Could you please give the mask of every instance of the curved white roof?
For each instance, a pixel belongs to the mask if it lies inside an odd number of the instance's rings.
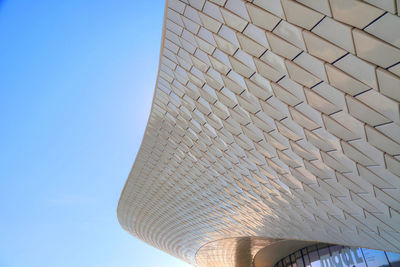
[[[212,256],[221,255],[210,250],[212,242],[226,239],[245,244],[247,238],[267,244],[272,240],[281,239],[305,240],[395,251],[400,252],[400,77],[400,20],[395,1],[320,0],[316,1],[264,0],[245,1],[237,0],[167,0],[159,70],[151,113],[141,147],[120,199],[117,217],[125,230],[148,243],[190,263],[203,265],[196,261],[196,253],[205,245]]]

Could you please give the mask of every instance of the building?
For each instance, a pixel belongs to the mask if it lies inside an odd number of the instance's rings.
[[[141,240],[197,266],[306,266],[313,262],[312,266],[377,266],[399,266],[400,239],[400,16],[399,0],[247,0],[167,0],[158,76],[151,113],[141,147],[120,199],[117,218],[124,229]]]

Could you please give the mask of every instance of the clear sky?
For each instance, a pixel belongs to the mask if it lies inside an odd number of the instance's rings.
[[[164,5],[164,0],[141,1],[131,0],[71,0],[65,1],[43,0],[0,0],[0,188],[0,267],[13,267],[146,266],[178,267],[188,265],[134,238],[121,228],[116,217],[117,202],[140,145],[149,113],[157,74]]]

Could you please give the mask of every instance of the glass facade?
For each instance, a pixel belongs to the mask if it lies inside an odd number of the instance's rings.
[[[316,245],[307,247],[297,251],[279,261],[274,267],[347,267],[345,266],[354,267],[400,267],[400,254],[398,253],[386,252],[377,250],[331,245]]]

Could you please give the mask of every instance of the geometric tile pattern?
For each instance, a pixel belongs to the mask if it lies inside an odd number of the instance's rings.
[[[218,240],[217,241],[208,243],[199,249],[196,254],[196,263],[200,266],[207,266],[220,267],[231,266],[233,267],[250,266],[258,252],[265,247],[279,242],[278,240],[274,240],[256,237],[246,237],[242,238],[233,238]]]
[[[245,237],[309,240],[400,252],[400,32],[399,1],[391,0],[296,0],[208,0],[167,0],[159,69],[151,113],[141,147],[119,202],[118,217],[123,228],[144,241],[192,264],[196,264],[195,255],[200,248],[210,242],[226,238]]]

